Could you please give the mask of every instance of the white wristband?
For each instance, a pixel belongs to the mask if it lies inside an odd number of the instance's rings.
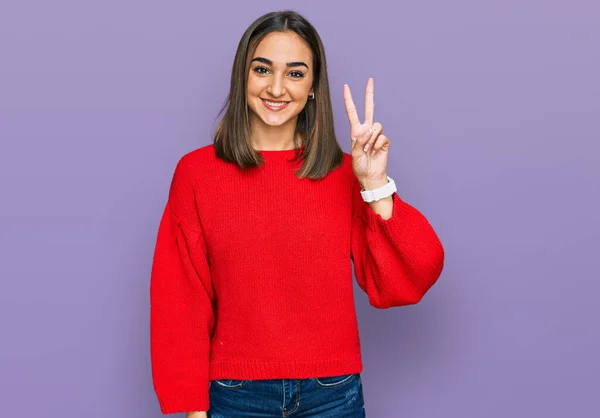
[[[360,192],[362,197],[365,202],[377,201],[381,199],[392,195],[397,189],[394,180],[388,176],[387,177],[388,183],[378,188],[369,190],[361,190]]]

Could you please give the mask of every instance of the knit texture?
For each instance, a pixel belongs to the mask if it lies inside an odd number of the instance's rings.
[[[445,251],[433,228],[424,216],[394,193],[392,217],[385,220],[361,199],[359,182],[352,170],[351,156],[344,152],[344,163],[321,180],[299,179],[293,173],[302,163],[293,159],[295,150],[260,151],[265,164],[247,171],[218,159],[212,144],[185,154],[177,163],[158,231],[150,283],[150,334],[153,385],[163,413],[209,410],[209,381],[217,379],[278,379],[330,376],[362,372],[361,350],[353,292],[352,264],[359,287],[365,292],[371,305],[380,309],[417,303],[441,275]]]

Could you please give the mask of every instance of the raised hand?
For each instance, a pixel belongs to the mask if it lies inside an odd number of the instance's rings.
[[[379,123],[373,123],[374,111],[374,81],[371,77],[367,83],[366,89],[365,110],[365,122],[361,123],[351,94],[350,87],[346,84],[344,87],[344,99],[346,111],[350,125],[352,166],[355,174],[362,184],[375,184],[382,185],[386,182],[388,153],[390,146],[390,141],[382,132],[383,126]]]

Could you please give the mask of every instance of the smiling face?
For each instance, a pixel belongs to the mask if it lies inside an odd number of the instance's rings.
[[[286,125],[296,125],[298,115],[306,105],[309,94],[313,92],[312,87],[313,81],[312,52],[306,43],[294,32],[272,32],[261,41],[254,52],[250,66],[247,84],[247,102],[251,112],[251,123],[253,128],[259,123],[262,128],[269,127],[280,127]]]

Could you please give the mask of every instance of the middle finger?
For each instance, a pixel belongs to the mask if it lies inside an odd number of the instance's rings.
[[[374,79],[369,77],[366,88],[365,107],[365,124],[372,125],[374,117]]]

